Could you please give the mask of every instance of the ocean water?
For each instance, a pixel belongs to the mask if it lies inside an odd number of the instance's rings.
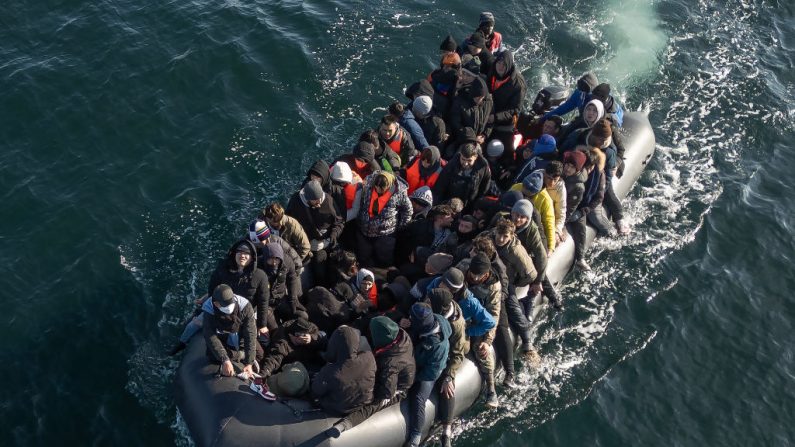
[[[564,288],[566,312],[544,315],[536,323],[536,341],[544,360],[538,371],[521,370],[519,387],[502,393],[500,410],[471,409],[459,422],[456,445],[745,446],[791,445],[795,435],[790,419],[795,412],[795,362],[793,358],[795,185],[793,156],[795,87],[795,6],[788,2],[753,0],[644,2],[637,0],[503,2],[405,1],[141,2],[52,0],[37,3],[12,1],[0,5],[0,189],[4,213],[0,226],[0,339],[0,445],[191,445],[174,405],[172,383],[178,361],[165,356],[217,260],[264,203],[288,196],[313,160],[347,151],[360,131],[371,126],[407,85],[425,76],[437,64],[438,45],[448,32],[461,39],[475,27],[480,10],[491,10],[532,91],[552,83],[571,85],[582,71],[594,70],[631,110],[647,110],[657,135],[657,153],[625,204],[633,230],[631,237],[601,240],[589,254],[593,273],[572,275]]]

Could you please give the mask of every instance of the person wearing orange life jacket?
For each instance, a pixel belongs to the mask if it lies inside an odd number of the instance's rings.
[[[337,208],[338,213],[346,218],[346,223],[356,218],[359,210],[362,180],[356,172],[353,172],[348,164],[342,161],[337,161],[331,168],[330,176],[331,184],[331,194]]]
[[[365,179],[362,189],[358,219],[359,230],[357,234],[356,254],[360,264],[366,267],[373,266],[394,266],[395,232],[404,227],[410,222],[413,210],[407,192],[407,185],[403,179],[385,171],[378,171]]]
[[[526,83],[521,73],[515,66],[512,53],[506,50],[498,54],[491,71],[487,78],[487,84],[492,97],[493,130],[492,137],[501,140],[505,148],[501,161],[505,165],[515,162],[514,154],[515,150],[514,135],[516,120],[521,110],[522,102],[526,93]]]
[[[400,166],[393,166],[393,172],[399,168],[405,166],[412,159],[416,156],[417,151],[410,135],[398,122],[394,115],[389,114],[382,117],[378,131],[380,140],[382,144],[387,146],[395,153],[400,156]]]
[[[343,161],[350,167],[352,171],[358,174],[360,178],[365,178],[374,172],[381,169],[375,159],[375,148],[371,142],[359,141],[353,148],[351,153],[342,155],[337,158],[335,162]]]
[[[480,31],[484,35],[486,42],[486,48],[492,53],[500,52],[505,50],[501,33],[494,31],[495,21],[494,15],[490,12],[481,12],[479,19],[479,25],[476,31]]]
[[[436,146],[429,146],[422,151],[421,156],[412,160],[406,168],[404,177],[408,184],[408,194],[411,195],[419,188],[425,186],[432,188],[446,162],[442,160],[439,150]]]

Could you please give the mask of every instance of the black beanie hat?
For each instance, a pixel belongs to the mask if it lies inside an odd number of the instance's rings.
[[[373,162],[375,155],[375,150],[372,144],[367,142],[362,141],[357,143],[354,147],[352,152],[355,158],[357,158],[366,162]]]
[[[488,258],[484,253],[479,252],[471,259],[468,271],[474,275],[478,277],[488,272],[490,268],[490,262]]]
[[[592,94],[593,98],[601,100],[603,104],[606,103],[611,91],[610,85],[606,83],[603,83],[593,88]]]
[[[478,97],[485,96],[488,91],[485,82],[482,78],[478,77],[471,84],[469,89],[470,97],[474,98]]]
[[[457,50],[457,44],[452,35],[448,35],[442,42],[440,46],[440,50],[443,51],[448,51],[453,52]]]
[[[434,313],[442,315],[450,308],[453,298],[452,294],[447,290],[440,288],[435,288],[428,292],[427,296],[431,303],[432,308]]]
[[[469,38],[467,42],[468,44],[476,47],[482,49],[486,49],[486,40],[481,32],[474,32]]]

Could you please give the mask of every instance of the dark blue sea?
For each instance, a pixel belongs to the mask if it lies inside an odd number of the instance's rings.
[[[290,195],[312,161],[348,151],[360,131],[374,126],[387,105],[436,66],[439,43],[449,32],[461,39],[475,28],[480,11],[491,10],[533,93],[551,83],[572,86],[582,72],[593,69],[630,110],[647,111],[657,136],[656,154],[626,202],[633,236],[600,240],[588,255],[594,272],[573,274],[563,287],[567,308],[562,314],[544,313],[536,324],[536,340],[543,359],[539,370],[521,370],[518,388],[505,392],[498,412],[474,408],[457,425],[457,445],[664,446],[785,446],[795,444],[795,361],[793,348],[795,229],[795,3],[766,0],[683,1],[597,0],[470,2],[433,0],[322,1],[192,0],[163,2],[46,0],[37,2],[8,0],[0,4],[0,307],[0,445],[190,445],[189,434],[173,403],[173,377],[179,361],[166,356],[217,260],[264,204]]]

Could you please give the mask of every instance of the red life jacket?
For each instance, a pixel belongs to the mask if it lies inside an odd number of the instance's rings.
[[[500,48],[502,41],[502,37],[500,33],[495,31],[494,33],[493,31],[493,36],[491,41],[489,45],[489,51],[493,53]]]
[[[496,76],[492,76],[490,80],[490,92],[493,93],[503,85],[510,80],[510,76],[506,76],[506,78],[502,80],[497,80]]]
[[[419,157],[416,157],[412,162],[410,166],[406,169],[406,180],[408,184],[408,189],[407,193],[410,195],[417,189],[424,186],[432,188],[438,179],[440,173],[444,165],[445,161],[441,160],[439,168],[427,178],[422,178],[420,172],[420,165],[421,161]]]
[[[375,217],[382,212],[388,202],[393,194],[391,190],[384,193],[383,195],[379,196],[375,190],[376,189],[371,189],[371,196],[369,201],[368,212],[371,218]],[[373,211],[373,207],[376,202],[377,204],[377,211],[375,214]]]
[[[404,136],[402,129],[398,128],[398,133],[397,137],[392,140],[393,141],[388,142],[388,146],[398,155],[400,155],[401,151],[401,146]]]

